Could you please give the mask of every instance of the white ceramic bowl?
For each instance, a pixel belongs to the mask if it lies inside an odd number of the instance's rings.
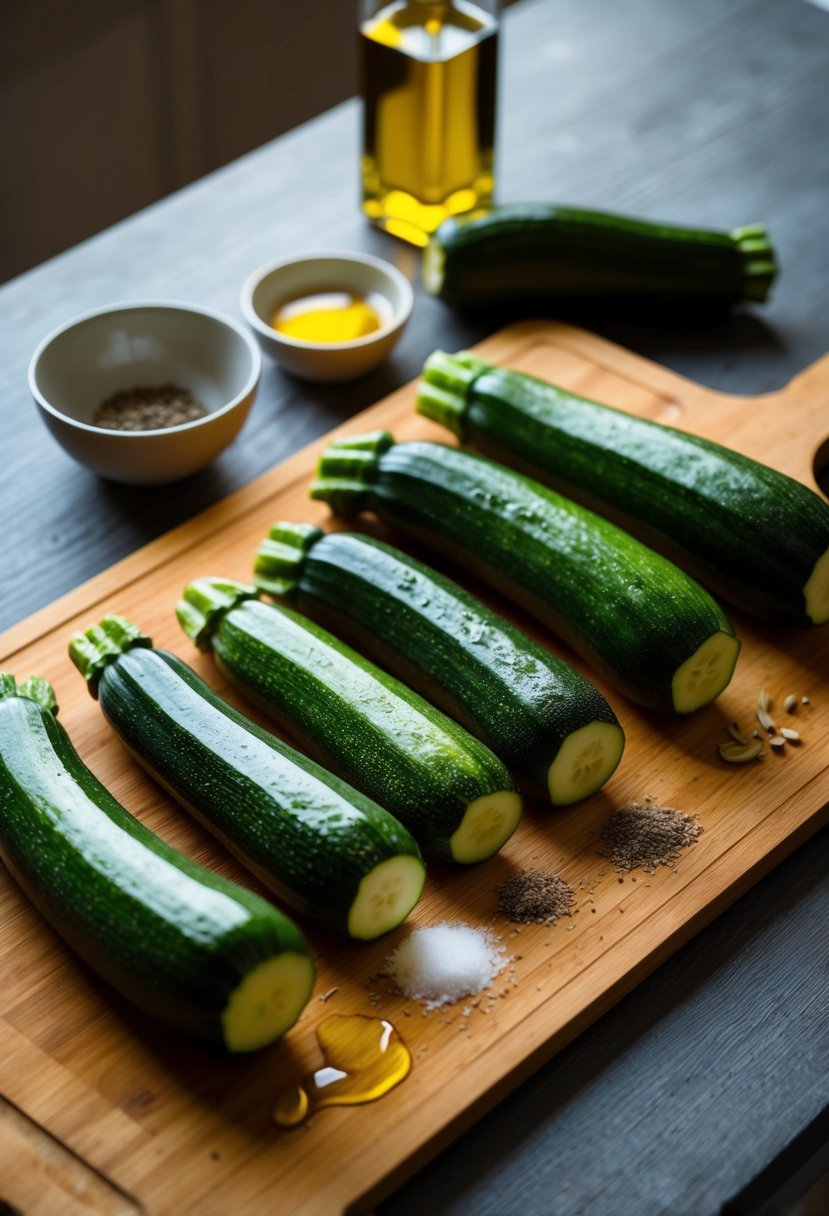
[[[131,484],[160,484],[184,477],[206,466],[236,437],[248,414],[258,387],[261,368],[260,352],[242,327],[210,309],[179,303],[145,302],[113,305],[90,312],[60,327],[41,341],[29,364],[29,384],[40,414],[53,436],[70,455],[102,477]],[[154,431],[111,430],[92,424],[96,409],[113,394],[139,386],[159,387],[171,383],[190,390],[206,407],[204,418]]]
[[[392,265],[370,255],[346,252],[325,252],[287,257],[259,268],[246,281],[241,294],[242,312],[264,351],[274,357],[284,370],[300,378],[317,382],[351,380],[370,372],[386,358],[401,335],[412,311],[413,291],[407,278]],[[269,322],[280,304],[304,295],[338,291],[346,291],[366,295],[376,291],[389,302],[392,318],[378,330],[364,337],[345,342],[321,344],[292,338],[275,330]]]

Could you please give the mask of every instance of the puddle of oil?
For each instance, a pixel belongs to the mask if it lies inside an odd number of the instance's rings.
[[[389,1021],[362,1015],[335,1015],[324,1019],[316,1029],[325,1064],[278,1097],[273,1112],[274,1121],[282,1128],[293,1128],[299,1126],[321,1107],[336,1105],[355,1105],[373,1101],[381,1097],[403,1080],[411,1069],[411,1053]]]

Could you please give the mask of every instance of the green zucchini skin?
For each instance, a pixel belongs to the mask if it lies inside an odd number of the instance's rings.
[[[664,224],[600,211],[546,204],[513,204],[494,207],[491,211],[446,219],[432,237],[423,258],[424,287],[453,307],[470,310],[533,302],[545,305],[623,301],[626,306],[653,302],[719,310],[746,300],[763,302],[777,274],[777,258],[763,226],[754,225],[726,232]]]
[[[829,616],[829,591],[822,611],[809,616],[804,591],[819,561],[829,562],[829,504],[807,486],[719,444],[591,401],[519,372],[494,367],[466,353],[454,358],[437,351],[427,362],[417,410],[446,425],[485,454],[511,464],[608,517],[685,568],[730,603],[748,613],[780,624],[802,626],[823,623]]]
[[[615,687],[642,706],[669,712],[675,711],[672,681],[680,665],[713,635],[735,638],[732,624],[712,597],[684,572],[607,521],[527,477],[476,454],[425,441],[396,442],[387,432],[333,442],[323,453],[310,496],[327,501],[335,512],[349,516],[368,508],[407,535],[449,557],[501,591],[552,628]]]
[[[208,639],[217,665],[238,690],[293,736],[303,749],[379,802],[408,827],[425,850],[447,860],[456,860],[450,840],[461,826],[469,805],[479,798],[504,791],[515,792],[515,783],[502,762],[482,743],[395,678],[387,674],[318,625],[290,609],[246,597],[243,589],[237,603],[218,614]]]
[[[614,711],[594,685],[449,579],[380,540],[352,533],[328,533],[291,524],[278,524],[258,551],[254,579],[262,590],[286,598],[299,609],[371,655],[378,662],[484,741],[532,791],[547,794],[548,770],[566,737],[595,721],[614,725],[621,731]]]
[[[39,911],[85,962],[130,1001],[157,1020],[199,1038],[224,1043],[222,1016],[230,995],[257,965],[290,953],[305,961],[307,990],[302,1005],[310,998],[315,971],[308,947],[297,926],[264,899],[207,870],[174,850],[128,813],[83,763],[50,709],[15,690],[11,676],[0,676],[0,851],[4,864]]]
[[[418,846],[408,831],[382,808],[276,738],[227,704],[188,666],[171,653],[139,644],[109,656],[96,674],[98,699],[106,719],[137,760],[187,809],[279,897],[313,923],[333,932],[349,933],[349,914],[363,879],[379,864],[402,855],[414,857],[423,871]]]

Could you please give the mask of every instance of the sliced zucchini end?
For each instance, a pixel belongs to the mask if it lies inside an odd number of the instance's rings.
[[[405,920],[421,896],[425,878],[425,867],[419,858],[410,854],[401,854],[377,864],[362,880],[348,916],[348,933],[353,939],[370,940],[391,931]]]
[[[508,790],[502,790],[478,797],[468,805],[460,824],[449,840],[452,859],[459,864],[472,864],[485,860],[496,853],[506,843],[517,827],[522,813],[522,799],[518,793]]]
[[[827,549],[815,564],[811,575],[804,588],[807,615],[814,625],[820,625],[829,621],[829,549]]]
[[[422,280],[424,288],[428,294],[435,296],[439,295],[443,286],[445,275],[445,252],[442,244],[436,236],[432,236],[429,240],[424,252],[422,260]]]
[[[740,642],[734,635],[718,630],[708,638],[676,671],[672,680],[672,695],[674,711],[680,714],[690,713],[710,703],[721,693],[731,680],[740,648]]]
[[[296,1021],[310,998],[315,976],[314,965],[311,956],[292,951],[286,951],[261,963],[248,973],[232,993],[222,1016],[222,1027],[225,1044],[228,1050],[235,1053],[252,1051],[265,1047],[285,1033]]]
[[[601,788],[613,773],[621,760],[625,741],[622,728],[616,723],[594,721],[574,731],[566,737],[548,770],[547,782],[550,799],[555,806],[567,806],[589,796]]]

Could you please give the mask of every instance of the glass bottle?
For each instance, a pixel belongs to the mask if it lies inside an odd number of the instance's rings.
[[[490,205],[494,190],[493,176],[499,0],[362,0],[359,30],[364,111],[364,135],[362,165],[363,210],[379,227],[422,247],[444,218]]]

